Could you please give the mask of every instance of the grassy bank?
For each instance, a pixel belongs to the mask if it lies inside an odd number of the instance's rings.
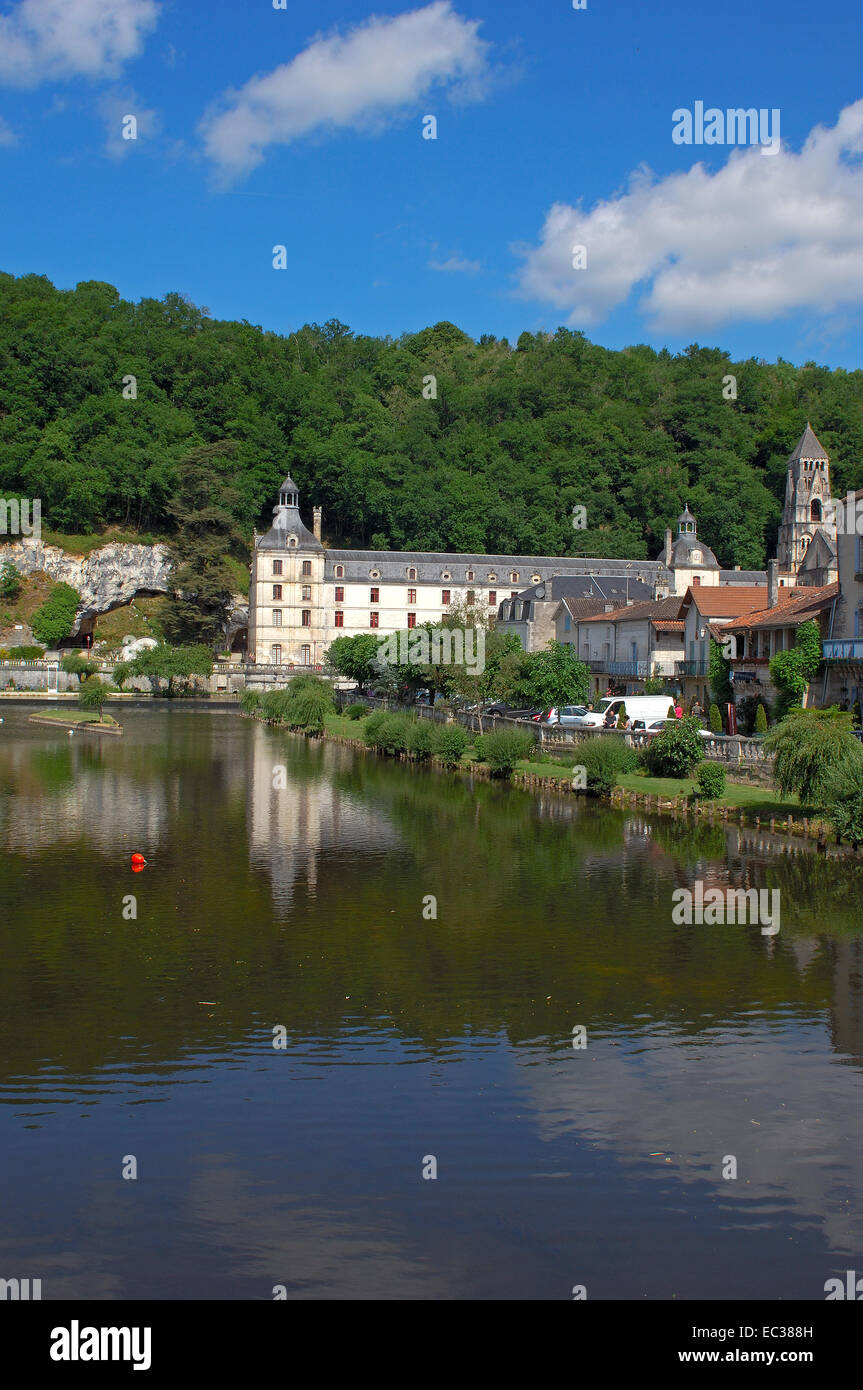
[[[90,711],[80,711],[65,709],[40,711],[38,717],[40,721],[51,720],[66,726],[72,724],[78,725],[89,724],[102,724],[102,726],[110,726],[119,727],[116,720],[105,714],[100,722],[98,715]]]

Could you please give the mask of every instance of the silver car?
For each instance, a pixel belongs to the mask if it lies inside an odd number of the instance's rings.
[[[587,713],[587,708],[582,705],[570,705],[551,709],[547,717],[543,722],[549,725],[559,725],[565,727],[577,727],[583,715]]]

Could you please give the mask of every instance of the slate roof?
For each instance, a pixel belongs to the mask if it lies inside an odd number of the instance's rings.
[[[596,622],[603,621],[613,623],[619,622],[661,619],[674,620],[678,618],[684,601],[683,596],[674,596],[661,600],[655,600],[627,605],[610,613],[603,612],[583,620],[587,622]]]
[[[292,535],[297,537],[297,550],[322,552],[323,546],[301,521],[298,507],[276,507],[274,511],[274,525],[264,536],[256,540],[255,547],[262,550],[284,550],[288,548],[288,538]]]
[[[808,420],[805,429],[796,447],[786,462],[790,463],[803,459],[825,459],[829,457],[812,430],[810,422]]]
[[[332,579],[336,563],[344,566],[346,580],[367,581],[371,569],[379,570],[381,581],[439,585],[443,583],[489,585],[510,588],[529,580],[532,574],[540,574],[540,584],[546,586],[557,577],[616,576],[622,574],[626,562],[580,557],[560,557],[441,552],[351,550],[326,549],[325,578]],[[663,578],[667,572],[660,562],[638,561],[640,571]],[[534,585],[521,591],[520,596],[529,599],[536,597]],[[407,581],[408,568],[417,569],[416,580]],[[473,582],[466,579],[466,569],[475,570]],[[510,581],[511,570],[519,573],[519,580]],[[450,581],[443,580],[444,572],[450,575]],[[489,573],[495,573],[495,580],[488,580]],[[546,597],[557,597],[547,592]]]
[[[573,619],[582,620],[600,613],[605,613],[607,605],[605,600],[601,598],[583,598],[565,597],[558,606],[555,617],[559,615],[561,609],[565,608]],[[621,599],[613,604],[613,611],[626,605]]]

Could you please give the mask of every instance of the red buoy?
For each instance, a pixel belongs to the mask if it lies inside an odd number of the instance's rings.
[[[142,854],[138,853],[134,853],[131,857],[131,863],[133,868],[137,871],[144,867],[147,862]]]

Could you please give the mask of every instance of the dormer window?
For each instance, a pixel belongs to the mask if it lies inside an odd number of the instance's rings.
[[[519,573],[515,571],[510,573],[510,582],[515,583],[519,581]]]
[[[409,568],[407,572],[407,576],[409,580],[417,580],[417,572],[416,568]]]
[[[380,579],[381,575],[379,570],[375,568],[370,570],[369,575],[370,579],[376,580]]]
[[[490,572],[487,576],[488,582],[492,583],[496,582],[497,578],[497,574]]]
[[[541,583],[541,577],[538,573],[531,576],[531,583],[536,584]]]
[[[703,558],[701,550],[694,547],[690,552],[692,563],[701,563]]]
[[[474,570],[470,569],[466,571],[466,580],[470,582],[474,580],[475,576]]]
[[[296,536],[293,535],[288,538],[288,544],[290,548],[295,548],[298,542]]]
[[[335,566],[335,578],[344,578],[344,566],[340,564]]]
[[[441,574],[441,579],[444,581],[451,581],[451,574],[447,571],[443,571]]]

